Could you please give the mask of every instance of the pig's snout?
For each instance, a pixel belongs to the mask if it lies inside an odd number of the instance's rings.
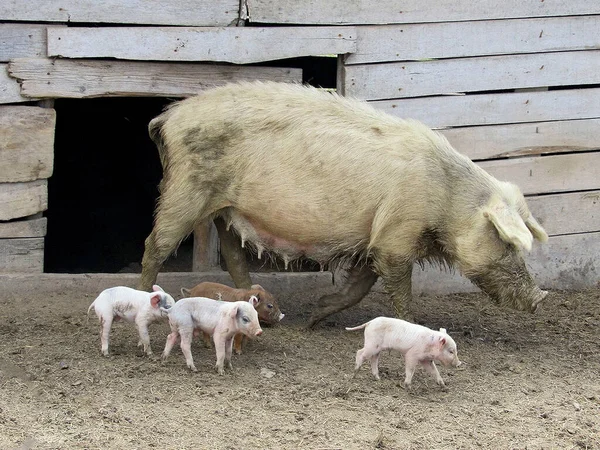
[[[452,364],[454,367],[458,367],[462,365],[462,362],[456,358],[452,363]]]
[[[263,332],[263,330],[262,329],[258,329],[255,333],[255,336],[261,336]]]

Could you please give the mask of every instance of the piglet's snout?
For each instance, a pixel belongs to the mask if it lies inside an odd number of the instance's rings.
[[[455,358],[453,362],[452,361],[452,365],[455,367],[458,367],[462,365],[462,362],[456,358]]]
[[[259,328],[255,333],[255,336],[261,336],[263,332],[263,330]]]

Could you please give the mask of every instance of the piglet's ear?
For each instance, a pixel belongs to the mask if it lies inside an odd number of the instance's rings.
[[[264,291],[264,289],[261,285],[257,284],[255,284],[251,286],[251,289],[262,290]]]
[[[439,337],[440,346],[442,346],[443,347],[446,343],[446,338],[442,336]]]
[[[161,300],[161,296],[160,293],[156,292],[158,293],[153,293],[150,298],[151,306],[154,308],[158,308],[159,305]]]
[[[532,247],[533,236],[518,213],[507,205],[504,201],[495,196],[489,203],[482,213],[494,226],[498,232],[499,236],[502,240],[515,246],[530,251]]]
[[[236,318],[238,311],[238,305],[236,304],[234,304],[230,312],[230,317],[234,319]]]
[[[254,306],[254,307],[257,306],[260,301],[257,296],[252,295],[249,299],[248,302]]]
[[[447,330],[444,328],[440,328],[440,329],[439,331],[444,334],[447,334]]]
[[[152,288],[154,292],[164,292],[164,290],[158,285],[153,285]]]

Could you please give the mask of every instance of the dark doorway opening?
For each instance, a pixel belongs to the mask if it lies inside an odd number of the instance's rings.
[[[160,113],[169,100],[150,98],[101,98],[81,100],[56,100],[57,122],[56,127],[54,172],[48,184],[49,205],[46,215],[48,219],[48,229],[45,246],[45,272],[118,272],[141,261],[145,237],[151,232],[153,212],[162,171],[156,148],[148,136],[147,123]]]

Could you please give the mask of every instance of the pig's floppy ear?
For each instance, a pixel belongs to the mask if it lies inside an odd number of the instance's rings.
[[[154,292],[164,292],[164,290],[158,285],[153,285],[152,288]]]
[[[260,301],[257,296],[251,295],[248,301],[252,306],[256,307]]]
[[[251,286],[251,289],[263,290],[263,291],[265,290],[262,286],[258,284],[255,284]]]
[[[497,197],[493,197],[483,211],[483,215],[492,223],[498,232],[500,237],[503,241],[514,245],[527,251],[531,250],[533,238],[532,234],[527,227],[525,223],[518,213],[511,208],[503,201]]]
[[[161,294],[158,292],[154,292],[156,293],[152,293],[150,297],[151,306],[154,308],[158,308],[159,305],[161,301]]]
[[[532,234],[534,238],[541,242],[545,242],[548,240],[548,236],[543,228],[530,213],[529,218],[525,219],[525,224]]]

